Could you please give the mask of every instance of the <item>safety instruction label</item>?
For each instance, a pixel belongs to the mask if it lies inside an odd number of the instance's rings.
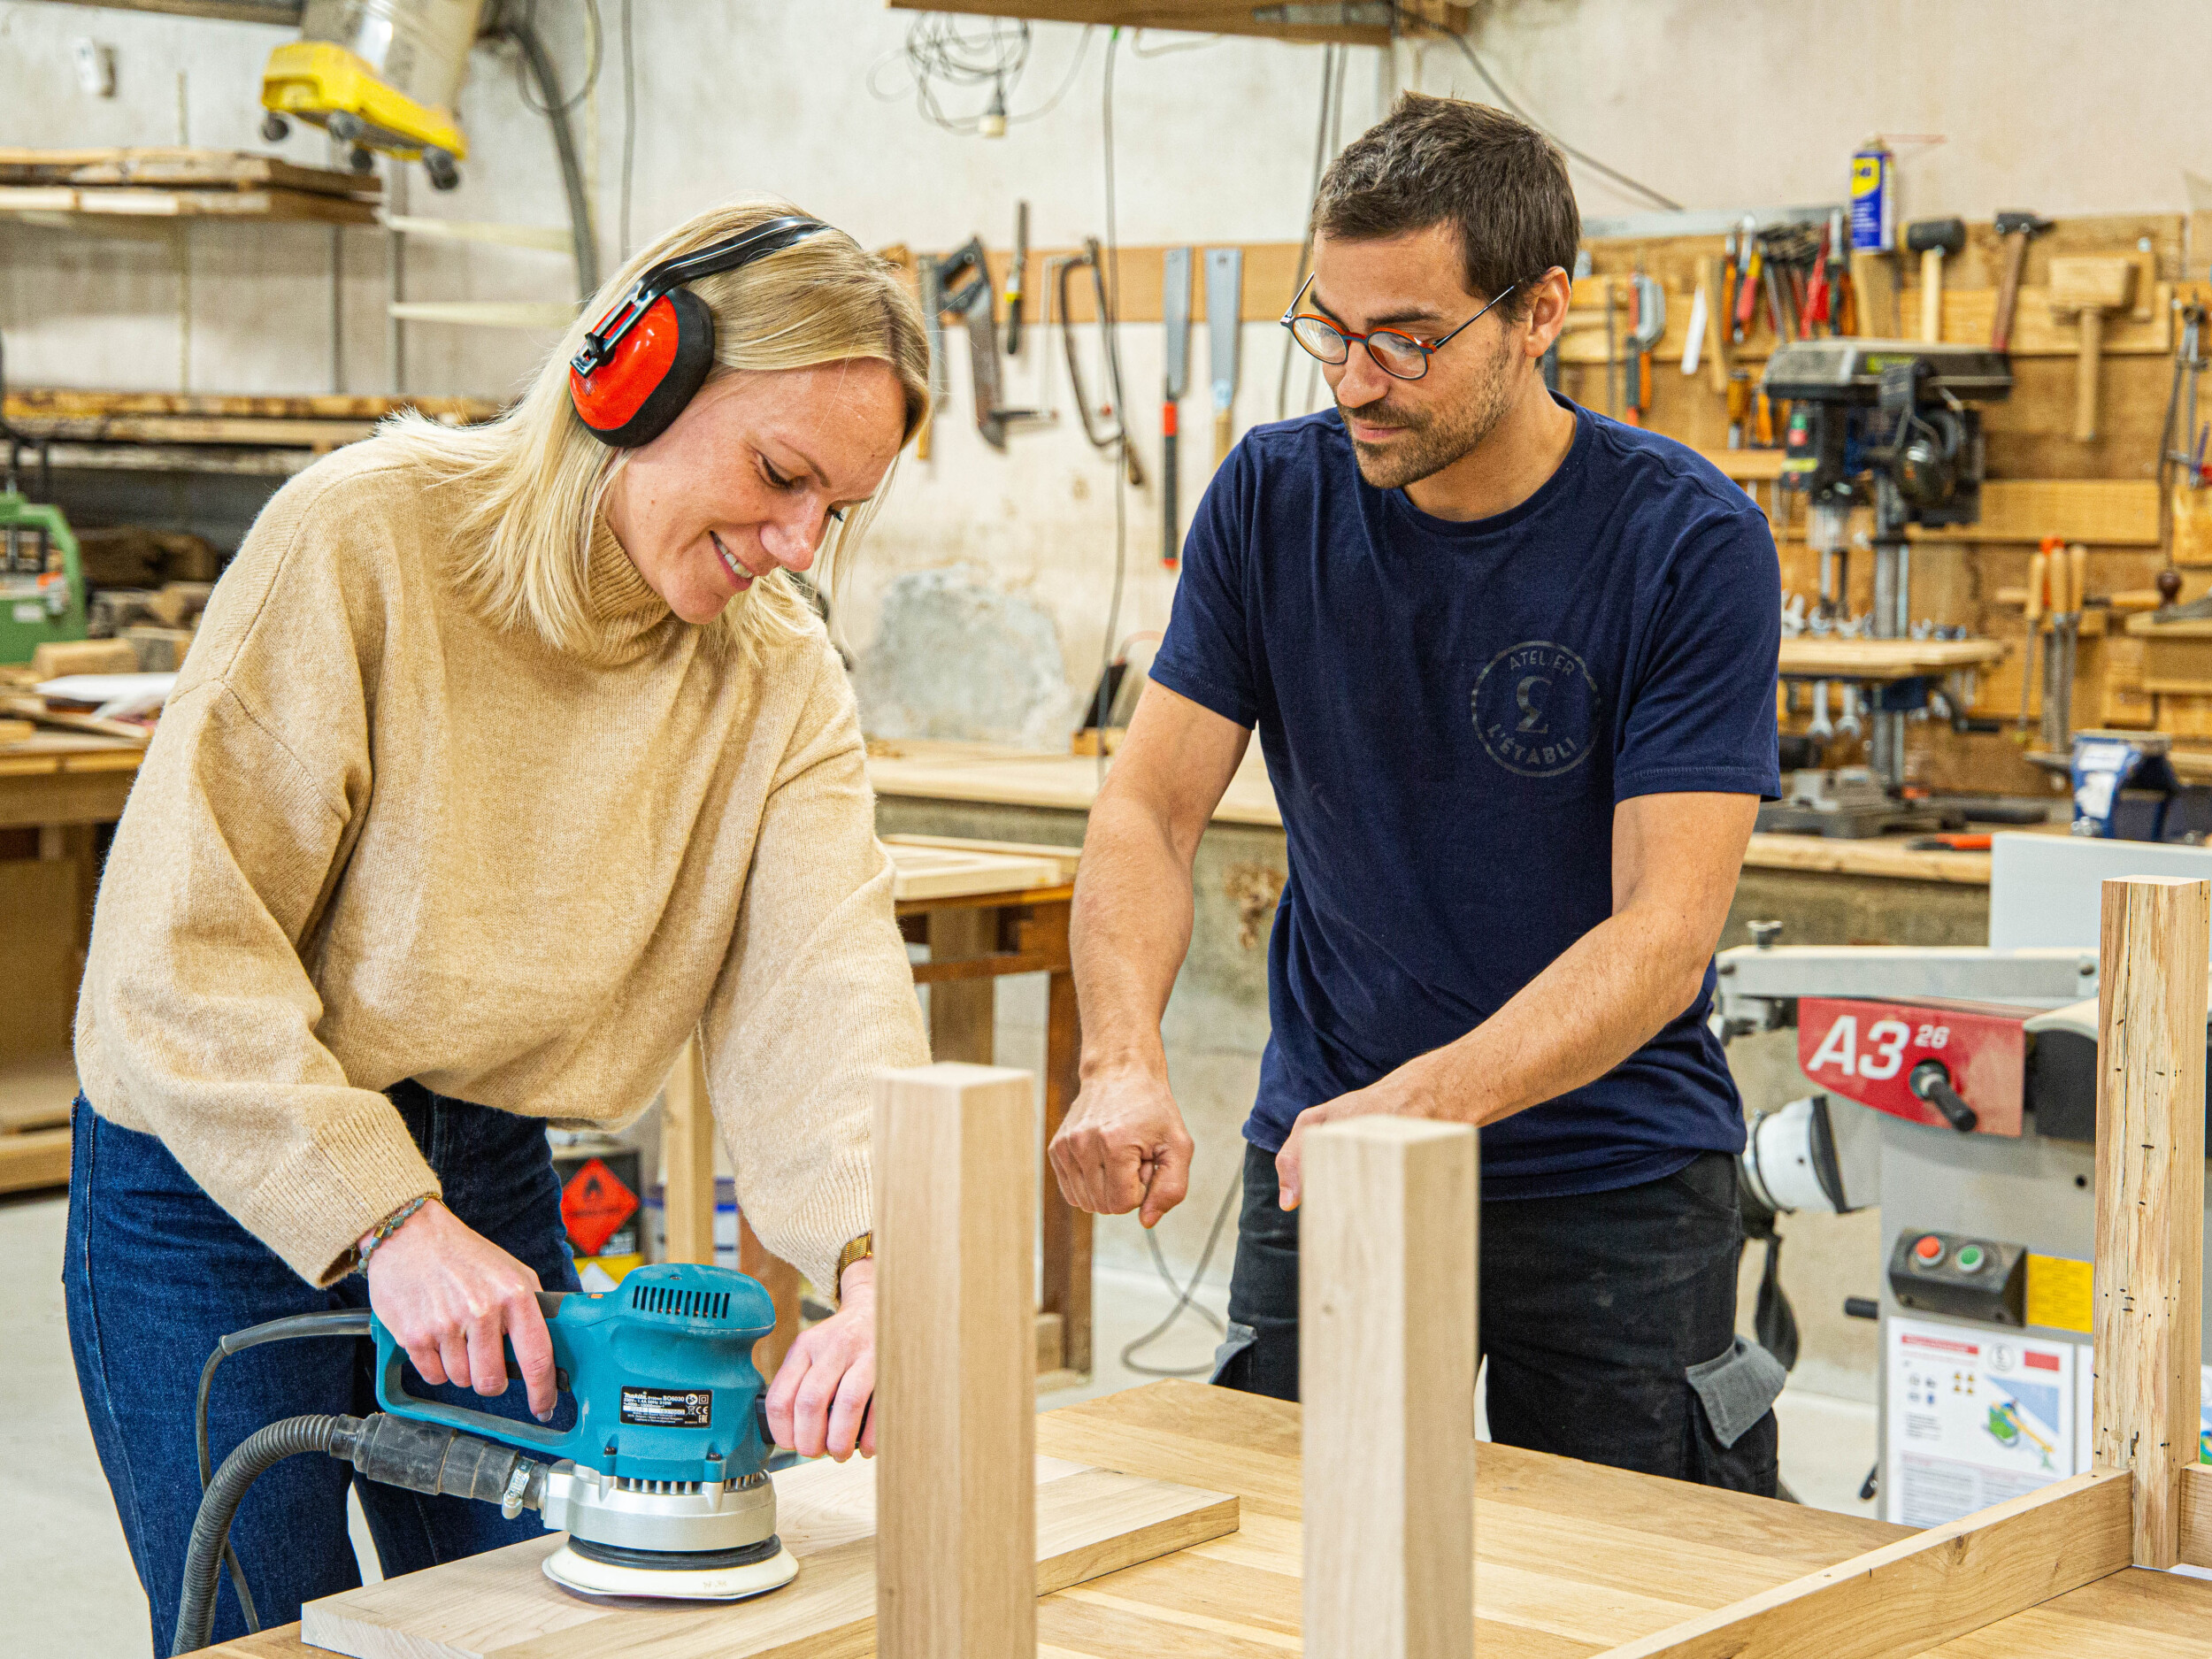
[[[2024,1322],[2030,1325],[2070,1330],[2086,1334],[2092,1331],[2093,1269],[2091,1262],[2032,1254],[2027,1256]]]
[[[658,1426],[696,1427],[710,1426],[712,1394],[708,1390],[679,1390],[641,1387],[623,1387],[618,1417],[623,1424]]]
[[[640,1211],[640,1202],[635,1193],[599,1156],[589,1159],[568,1179],[562,1190],[561,1210],[566,1231],[577,1256],[598,1257],[626,1224]],[[634,1240],[624,1240],[634,1248]]]
[[[1919,1528],[1935,1525],[2066,1479],[2081,1465],[2077,1443],[2077,1345],[1893,1317],[1886,1322],[1886,1463],[1882,1483],[1886,1518]]]

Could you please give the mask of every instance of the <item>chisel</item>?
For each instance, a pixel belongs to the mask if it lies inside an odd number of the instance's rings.
[[[1029,232],[1029,211],[1026,201],[1018,202],[1015,239],[1003,293],[1008,313],[1006,330],[1006,352],[1009,357],[1018,356],[1024,317],[1025,268],[1028,257]]]
[[[1205,255],[1206,302],[1209,334],[1216,465],[1225,460],[1233,440],[1233,403],[1238,379],[1241,299],[1242,256],[1240,248],[1207,249]]]
[[[1187,388],[1193,287],[1192,250],[1188,246],[1165,249],[1163,265],[1163,310],[1165,370],[1163,415],[1162,496],[1164,511],[1163,566],[1172,569],[1179,565],[1180,533],[1178,496],[1178,449],[1179,403]]]
[[[2048,573],[2050,538],[2047,538],[2042,547],[2031,557],[2026,597],[2024,607],[2026,628],[2022,664],[2021,698],[2016,729],[2023,735],[2028,730],[2033,680],[2033,666],[2044,605],[2044,593]]]

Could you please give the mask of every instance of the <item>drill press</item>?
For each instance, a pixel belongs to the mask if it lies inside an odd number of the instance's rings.
[[[1782,482],[1808,498],[1808,542],[1821,557],[1823,611],[1848,608],[1847,520],[1855,507],[1871,507],[1875,572],[1871,636],[1901,640],[1909,634],[1909,526],[1968,526],[1977,521],[1985,467],[1980,417],[1970,403],[2002,401],[2014,383],[2006,355],[1984,346],[1831,337],[1784,343],[1770,357],[1760,385],[1766,396],[1790,403]],[[1915,679],[1883,686],[1873,718],[1871,757],[1874,773],[1893,791],[1904,781],[1904,714],[1926,701],[1925,681]]]

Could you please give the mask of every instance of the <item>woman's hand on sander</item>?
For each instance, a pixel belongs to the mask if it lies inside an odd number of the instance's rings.
[[[505,1391],[509,1381],[502,1342],[511,1341],[526,1387],[530,1409],[541,1422],[549,1418],[556,1404],[555,1370],[550,1340],[536,1297],[541,1285],[534,1270],[472,1230],[435,1200],[426,1204],[375,1248],[368,1266],[372,1310],[403,1348],[425,1382],[472,1386],[479,1395],[495,1396]]]
[[[794,1342],[764,1397],[770,1428],[777,1445],[795,1448],[806,1458],[826,1455],[841,1463],[856,1448],[869,1457],[876,1451],[876,1425],[872,1405],[875,1378],[875,1338],[872,1257],[851,1262],[841,1278],[839,1311],[800,1334]]]

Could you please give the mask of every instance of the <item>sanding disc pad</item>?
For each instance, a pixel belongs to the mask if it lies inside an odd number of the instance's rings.
[[[783,1547],[770,1559],[736,1567],[700,1571],[658,1570],[607,1564],[581,1556],[565,1543],[545,1558],[541,1567],[548,1578],[567,1589],[587,1596],[729,1601],[761,1594],[788,1583],[797,1573],[796,1559]]]

